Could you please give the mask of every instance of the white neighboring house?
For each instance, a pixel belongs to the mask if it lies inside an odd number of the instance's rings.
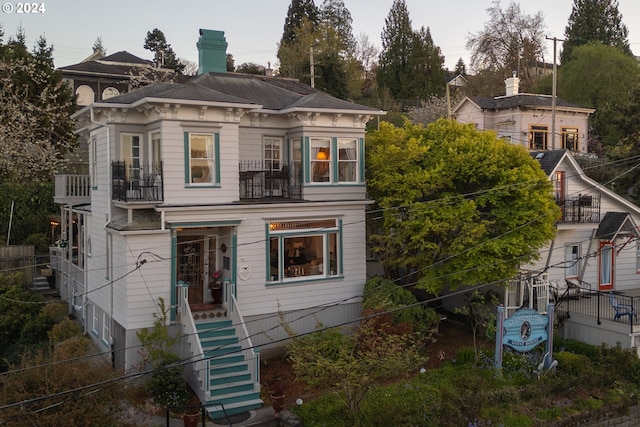
[[[220,416],[222,403],[228,415],[260,406],[259,350],[271,348],[287,336],[280,326],[279,314],[283,314],[297,332],[310,332],[319,320],[330,326],[358,318],[366,270],[365,208],[368,204],[364,178],[364,139],[367,120],[384,112],[340,100],[294,80],[226,73],[226,42],[222,31],[199,30],[200,75],[185,84],[157,83],[86,106],[75,114],[81,143],[89,145],[89,176],[57,175],[55,201],[61,205],[63,238],[69,245],[52,249],[62,297],[70,299],[87,332],[104,351],[111,351],[114,366],[128,370],[139,362],[137,332],[153,325],[159,297],[166,301],[173,330],[183,336],[179,355],[194,362],[187,365],[189,381],[214,418]]]
[[[479,130],[493,130],[500,137],[512,143],[533,151],[563,149],[582,154],[587,154],[588,130],[588,116],[596,110],[579,106],[556,98],[555,115],[555,130],[553,123],[554,109],[552,96],[546,95],[522,93],[518,92],[519,80],[516,76],[505,80],[506,95],[493,98],[479,97],[466,97],[454,107],[452,115],[459,123],[474,123]],[[552,138],[554,129],[556,138]]]
[[[561,292],[565,289],[567,281],[579,285],[579,295],[570,295],[574,299],[557,302],[557,307],[570,317],[564,319],[561,331],[564,338],[576,339],[595,345],[605,343],[612,346],[620,343],[624,349],[637,346],[636,336],[640,336],[638,321],[629,316],[634,322],[614,322],[614,313],[606,295],[612,291],[626,302],[635,301],[629,296],[637,294],[640,281],[640,208],[597,182],[586,176],[572,154],[566,150],[531,152],[554,184],[555,198],[563,213],[557,224],[557,234],[551,243],[540,250],[540,259],[534,263],[522,266],[523,280],[513,282],[505,293],[505,305],[511,313],[524,305],[545,313],[547,303],[553,299],[548,289],[560,288]],[[637,314],[640,309],[640,299],[633,303]]]

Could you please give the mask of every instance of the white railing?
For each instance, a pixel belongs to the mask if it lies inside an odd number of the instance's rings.
[[[180,356],[183,361],[192,361],[192,363],[185,364],[186,375],[187,381],[191,387],[198,395],[202,402],[206,400],[205,385],[208,390],[209,364],[209,360],[204,358],[204,353],[199,339],[198,338],[197,331],[190,308],[188,300],[188,286],[178,285],[179,297],[177,302],[179,318],[182,328],[182,335],[184,339],[181,346],[181,352]]]
[[[248,363],[248,367],[250,372],[252,381],[259,384],[260,372],[260,353],[254,349],[250,336],[247,329],[242,315],[239,309],[235,295],[235,284],[227,281],[224,284],[224,302],[227,308],[228,315],[233,325],[241,326],[235,330],[242,330],[238,337],[240,346],[241,345],[244,358]],[[254,363],[249,362],[254,361]]]
[[[90,197],[90,175],[55,175],[55,198],[64,198],[87,199]]]
[[[531,272],[528,274],[522,274],[517,278],[510,281],[505,293],[505,306],[507,310],[507,316],[521,308],[526,307],[536,310],[542,314],[546,314],[548,305],[552,300],[549,288],[549,282],[547,273],[541,273]]]

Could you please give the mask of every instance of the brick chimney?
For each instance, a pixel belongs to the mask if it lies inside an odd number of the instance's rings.
[[[223,31],[200,29],[199,32],[200,36],[197,45],[199,56],[199,62],[198,75],[213,72],[223,73],[227,71],[226,62],[226,50],[228,45],[225,38]]]
[[[519,79],[520,78],[516,77],[516,72],[513,72],[513,76],[512,77],[505,80],[506,90],[506,96],[511,96],[516,95],[518,94],[519,86]]]

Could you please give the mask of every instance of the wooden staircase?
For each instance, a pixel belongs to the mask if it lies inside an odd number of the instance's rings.
[[[256,363],[252,360],[246,360],[242,347],[239,342],[237,331],[231,320],[227,318],[211,319],[197,319],[195,325],[198,337],[206,360],[206,371],[200,378],[207,401],[205,402],[209,415],[213,419],[221,418],[225,415],[232,415],[262,407],[263,402],[260,398],[260,388],[259,379],[253,379],[249,364]]]

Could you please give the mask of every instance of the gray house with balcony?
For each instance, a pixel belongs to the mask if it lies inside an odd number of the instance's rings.
[[[333,326],[358,317],[366,270],[365,208],[368,204],[364,178],[364,138],[366,121],[384,112],[334,98],[296,80],[226,73],[226,41],[221,31],[200,30],[200,75],[185,83],[156,83],[88,105],[75,114],[80,141],[88,147],[88,176],[57,175],[55,201],[61,205],[63,237],[69,244],[53,250],[61,295],[72,300],[75,312],[99,347],[111,353],[114,366],[129,370],[140,362],[136,331],[153,326],[160,297],[165,301],[172,330],[182,338],[177,351],[185,361],[188,380],[214,419],[225,410],[228,415],[260,406],[259,355],[281,345],[287,336],[280,322],[284,318],[297,333],[313,331],[318,321]]]

